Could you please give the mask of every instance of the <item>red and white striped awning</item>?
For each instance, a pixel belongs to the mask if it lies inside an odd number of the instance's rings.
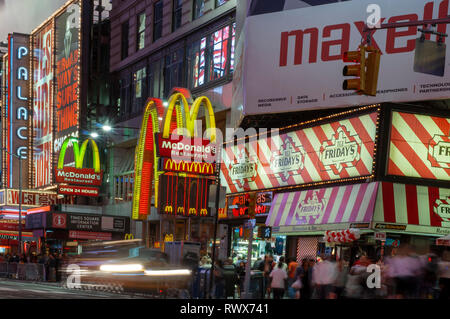
[[[379,186],[372,227],[377,230],[414,232],[438,235],[450,234],[450,189],[433,187],[382,182]]]
[[[276,194],[268,217],[265,225],[272,226],[274,232],[282,233],[305,232],[313,232],[327,230],[340,230],[357,227],[369,228],[372,219],[378,186],[378,182],[368,183],[334,187]]]

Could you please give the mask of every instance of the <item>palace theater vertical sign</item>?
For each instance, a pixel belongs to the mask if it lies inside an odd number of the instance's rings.
[[[29,35],[24,34],[15,33],[8,35],[8,53],[5,61],[6,62],[5,72],[7,92],[3,110],[2,111],[2,128],[3,132],[2,137],[3,146],[7,149],[9,153],[3,152],[2,171],[3,184],[10,188],[16,188],[19,184],[19,175],[17,174],[20,164],[18,159],[14,155],[21,156],[25,162],[29,159],[28,153],[29,149],[28,145],[29,137],[28,123],[29,119],[29,104],[30,102],[29,95],[30,60]],[[27,166],[24,162],[23,169],[23,185],[26,185],[28,180]]]
[[[41,187],[50,185],[52,181],[53,125],[53,105],[54,101],[53,96],[53,82],[54,74],[53,70],[54,56],[53,52],[54,44],[54,32],[53,23],[49,22],[37,31],[33,33],[33,69],[34,73],[33,92],[33,127],[34,131],[33,154],[34,173],[33,176],[33,187]]]

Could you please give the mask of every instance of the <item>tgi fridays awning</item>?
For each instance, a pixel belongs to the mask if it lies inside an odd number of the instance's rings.
[[[441,235],[450,234],[450,189],[414,185],[410,185],[382,182],[379,187],[373,220],[372,228],[392,232],[422,233],[432,235]]]
[[[273,232],[283,233],[308,232],[354,228],[368,228],[372,219],[376,198],[378,182],[368,183],[309,190],[295,192],[276,194],[269,215],[266,221],[266,225],[273,227]]]

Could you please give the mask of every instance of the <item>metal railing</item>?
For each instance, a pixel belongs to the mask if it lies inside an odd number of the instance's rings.
[[[8,263],[2,262],[4,263],[0,263],[0,277],[7,278],[23,280],[36,281],[46,281],[46,276],[45,265],[37,263],[22,263],[24,264],[16,263]]]

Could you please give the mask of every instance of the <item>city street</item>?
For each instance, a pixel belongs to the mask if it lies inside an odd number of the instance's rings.
[[[110,293],[108,292],[94,291],[67,289],[60,286],[60,284],[52,283],[33,283],[13,280],[1,279],[0,282],[0,299],[146,299],[150,298],[142,295]]]

